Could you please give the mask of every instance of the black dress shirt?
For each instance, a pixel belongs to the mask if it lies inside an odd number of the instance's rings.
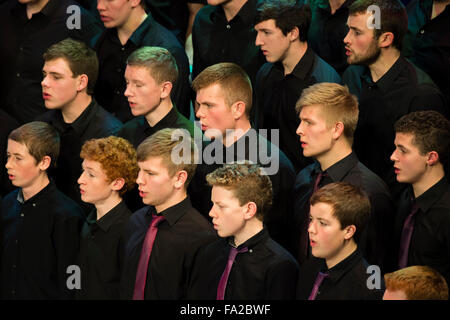
[[[193,138],[195,133],[201,140],[202,134],[200,129],[194,125],[194,123],[179,113],[175,106],[174,106],[167,115],[163,117],[160,121],[153,126],[150,126],[144,116],[140,116],[133,119],[124,124],[117,134],[117,136],[124,138],[131,142],[136,149],[143,140],[160,130],[167,128],[180,128],[188,130]]]
[[[271,239],[265,228],[237,247],[238,250],[247,246],[249,251],[237,254],[228,278],[224,299],[229,300],[282,300],[295,298],[298,272],[298,265],[294,258],[282,247]],[[233,239],[219,239],[201,250],[195,262],[188,292],[188,299],[215,300],[217,296],[217,290],[219,282],[227,264],[229,254]]]
[[[331,14],[331,9],[328,0],[305,0],[311,6],[312,18],[308,34],[308,43],[315,52],[335,69],[341,75],[347,67],[347,57],[345,53],[345,45],[343,41],[348,32],[347,20],[348,16],[348,8],[355,0],[347,0],[338,8],[334,14]]]
[[[51,181],[47,186],[34,196],[26,201],[24,201],[21,189],[17,189],[4,198],[1,205],[3,231],[1,269],[1,291],[3,299],[69,299],[73,297],[73,293],[68,288],[66,282],[70,274],[66,273],[68,266],[75,265],[79,247],[79,236],[83,220],[83,214],[78,205],[59,191]]]
[[[415,199],[419,209],[415,216],[414,228],[410,244],[408,256],[408,266],[419,265],[426,265],[436,269],[450,284],[450,184],[445,176],[437,183]],[[396,233],[396,239],[397,259],[402,229],[407,216],[411,211],[413,193],[411,189],[406,189],[399,201],[399,206],[397,214]]]
[[[0,109],[0,171],[0,196],[4,196],[14,190],[15,188],[12,184],[8,178],[7,171],[5,167],[6,163],[7,145],[9,135],[11,131],[19,127],[19,124],[16,120]]]
[[[201,247],[217,239],[211,224],[192,207],[188,197],[181,202],[161,212],[165,219],[158,226],[158,230],[150,257],[144,295],[144,299],[155,299],[178,300],[186,297],[188,282],[188,278],[192,271],[194,257]],[[136,273],[144,239],[151,222],[151,216],[156,213],[155,208],[147,206],[134,213],[129,221],[125,249],[124,273],[122,279],[122,298],[127,299],[132,299],[136,278]]]
[[[271,143],[264,137],[258,134],[255,129],[250,129],[247,133],[232,145],[228,147],[223,146],[222,141],[214,141],[203,147],[203,156],[189,187],[188,192],[191,197],[193,205],[200,213],[209,218],[208,214],[212,206],[211,197],[211,192],[212,188],[207,185],[205,176],[226,163],[248,160],[259,165],[267,170],[266,172],[271,180],[273,193],[273,203],[271,209],[264,218],[264,223],[267,227],[271,237],[285,247],[287,239],[285,230],[287,218],[291,211],[291,200],[290,196],[295,178],[295,173],[292,164],[284,154],[276,145]],[[210,156],[214,161],[213,163],[206,158]],[[215,157],[222,152],[221,157]]]
[[[194,57],[192,78],[194,79],[197,75],[207,67],[222,62],[232,62],[237,64],[243,68],[249,76],[254,85],[256,76],[259,69],[265,62],[265,58],[260,49],[255,45],[256,33],[253,26],[256,12],[256,0],[248,0],[242,7],[233,19],[227,21],[222,5],[213,6],[209,5],[201,9],[197,14],[193,25],[192,36]]]
[[[70,5],[78,5],[75,1],[67,0],[50,0],[39,13],[34,13],[31,19],[27,19],[26,5],[15,1],[9,1],[0,6],[0,56],[0,106],[22,123],[33,121],[38,116],[46,111],[42,95],[41,80],[42,82],[43,54],[49,46],[69,37],[89,43],[92,38],[102,30],[101,24],[81,7],[80,28],[69,29],[72,13],[65,12]]]
[[[371,275],[368,271],[368,264],[360,253],[357,248],[353,253],[330,269],[327,268],[325,259],[321,259],[313,257],[300,267],[299,278],[297,289],[297,298],[301,300],[307,300],[313,288],[313,285],[319,272],[324,272],[329,273],[329,277],[324,279],[316,296],[316,300],[381,300],[384,292],[384,281],[382,275],[380,275],[380,288],[369,289],[367,285],[368,279]]]
[[[116,206],[98,220],[96,210],[91,211],[82,229],[80,246],[79,259],[81,274],[81,289],[76,292],[76,299],[111,299],[116,300],[120,298],[120,279],[123,267],[124,245],[125,228],[131,215],[131,211],[127,207],[123,201]]]
[[[433,0],[414,0],[408,4],[407,8],[408,16],[408,31],[405,37],[403,45],[403,53],[413,63],[426,72],[433,80],[447,99],[447,103],[450,103],[450,7],[448,3],[443,12],[433,19],[431,19]]]
[[[183,47],[172,33],[154,20],[149,12],[147,17],[133,33],[126,43],[122,45],[118,37],[116,28],[106,30],[92,42],[99,59],[99,76],[96,84],[95,93],[95,97],[102,106],[108,111],[112,113],[123,122],[130,121],[133,117],[127,99],[124,95],[126,84],[124,77],[124,73],[126,68],[126,61],[130,54],[139,48],[145,46],[156,46],[165,48],[172,54],[176,61],[178,69],[178,78],[172,89],[171,96],[173,102],[179,109],[182,114],[189,117],[189,85],[188,81],[189,71],[189,62]]]
[[[284,76],[284,69],[280,62],[274,64],[270,63],[266,63],[259,71],[257,75],[256,86],[256,101],[253,118],[258,129],[279,129],[279,147],[287,156],[292,162],[297,173],[312,161],[303,156],[301,145],[296,132],[300,122],[298,114],[295,110],[295,106],[297,101],[301,95],[303,89],[320,82],[331,82],[340,83],[341,79],[335,70],[323,60],[315,54],[309,46],[304,55],[290,74]]]
[[[377,176],[360,162],[354,153],[352,153],[334,164],[325,171],[327,175],[323,177],[318,187],[321,187],[334,182],[347,182],[363,189],[368,195],[371,205],[371,211],[370,218],[366,227],[361,234],[358,245],[365,259],[371,264],[378,265],[384,273],[395,269],[392,246],[395,220],[394,216],[395,210],[386,184]],[[317,175],[322,171],[318,162],[315,162],[300,172],[296,179],[293,196],[294,202],[294,209],[293,222],[288,224],[293,228],[290,232],[292,236],[292,251],[298,258],[300,263],[304,262],[306,257],[302,255],[298,255],[299,250],[298,246],[300,239],[300,230],[307,230],[305,223],[309,224],[310,198],[314,189],[314,185]]]
[[[60,136],[60,154],[57,163],[56,169],[49,172],[54,178],[59,189],[78,203],[85,211],[86,215],[92,210],[93,206],[82,201],[77,181],[81,174],[81,168],[82,160],[80,157],[81,148],[86,141],[90,139],[107,137],[111,135],[115,135],[121,127],[122,123],[106,111],[93,99],[91,103],[73,123],[69,124],[65,123],[62,114],[60,110],[52,110],[39,117],[37,120],[46,122],[53,126],[58,132]]]
[[[357,66],[350,66],[343,75],[344,82],[351,86],[357,85],[352,89],[359,93],[359,117],[354,140],[354,150],[361,162],[386,182],[390,189],[394,202],[404,189],[404,185],[398,184],[390,157],[395,148],[394,143],[395,136],[394,125],[399,118],[411,112],[423,110],[435,110],[449,117],[448,107],[442,94],[427,75],[404,58],[400,56],[392,67],[376,82],[372,81],[369,68]]]

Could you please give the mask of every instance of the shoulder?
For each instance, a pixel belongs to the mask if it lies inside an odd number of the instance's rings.
[[[209,24],[212,24],[211,15],[211,14],[218,9],[214,6],[208,5],[206,5],[198,11],[195,18],[194,25],[202,26],[202,27]]]
[[[283,247],[271,238],[269,238],[265,244],[266,248],[272,253],[273,257],[271,260],[277,264],[287,264],[292,266],[293,268],[298,269],[299,267],[297,262],[295,258]]]
[[[334,68],[326,62],[316,54],[317,62],[317,63],[313,71],[313,75],[314,75],[318,82],[326,82],[341,83],[341,78]]]
[[[49,198],[47,204],[52,206],[53,212],[55,215],[64,218],[72,218],[83,219],[84,215],[83,211],[77,203],[57,189],[55,191],[49,194]]]
[[[108,135],[115,134],[122,126],[122,122],[115,117],[98,104],[97,112],[94,115],[93,120],[90,125],[96,125],[98,133]]]
[[[256,77],[257,81],[266,78],[272,69],[274,64],[267,62],[266,63],[262,65],[260,69],[259,69]]]

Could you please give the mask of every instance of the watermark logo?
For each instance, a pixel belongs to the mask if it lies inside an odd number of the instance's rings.
[[[72,30],[76,29],[79,30],[81,29],[81,10],[79,6],[77,5],[70,5],[69,7],[68,5],[66,12],[69,16],[66,21],[66,25],[67,29]]]
[[[370,16],[367,20],[367,28],[370,29],[381,29],[381,11],[379,6],[375,5],[371,5],[367,8],[366,13],[371,15]]]
[[[381,289],[381,271],[378,265],[371,265],[367,267],[367,271],[365,272],[370,275],[367,280],[366,282],[367,288],[371,290],[376,289]]]
[[[77,265],[71,265],[67,267],[66,272],[69,275],[66,282],[66,285],[69,290],[77,289],[81,289],[81,271],[79,266]]]

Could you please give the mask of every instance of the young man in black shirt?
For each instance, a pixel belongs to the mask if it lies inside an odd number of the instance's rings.
[[[255,21],[255,28],[257,32],[256,45],[260,47],[267,60],[266,64],[262,66],[257,75],[255,90],[256,101],[252,118],[257,129],[278,129],[280,134],[279,147],[293,163],[296,173],[310,163],[299,151],[301,147],[295,133],[299,120],[295,111],[295,104],[300,96],[303,89],[315,83],[322,82],[333,82],[340,83],[341,79],[335,70],[328,64],[315,54],[307,42],[307,35],[311,19],[311,12],[308,6],[297,4],[295,0],[268,0],[263,2],[258,6]]]
[[[349,8],[348,26],[350,30],[344,40],[346,47],[347,61],[351,65],[343,75],[344,82],[349,86],[351,92],[359,96],[359,106],[360,114],[355,136],[354,149],[362,163],[382,178],[390,188],[393,199],[397,200],[404,187],[396,182],[395,176],[389,157],[393,150],[393,142],[395,135],[393,127],[396,120],[408,113],[419,110],[437,110],[448,117],[448,107],[443,96],[428,76],[421,70],[406,60],[401,54],[402,42],[407,29],[407,14],[402,4],[396,0],[357,0]],[[377,18],[366,10],[371,5],[376,5],[379,9],[379,26],[376,25]]]
[[[292,164],[284,154],[275,144],[270,142],[251,127],[249,117],[252,106],[252,92],[251,81],[243,69],[234,63],[221,63],[207,67],[193,80],[193,87],[196,92],[196,115],[200,120],[201,127],[204,132],[205,137],[213,141],[209,144],[205,141],[203,151],[203,156],[191,189],[189,191],[195,207],[207,217],[211,207],[210,197],[211,189],[205,182],[206,175],[225,163],[247,160],[260,164],[269,176],[272,182],[274,198],[274,205],[264,218],[265,223],[272,238],[284,246],[287,239],[285,229],[287,216],[290,212],[290,194],[295,177]],[[269,133],[273,140],[280,138],[275,130],[271,132],[265,132],[266,137]]]
[[[95,209],[90,212],[81,232],[79,259],[81,275],[81,286],[76,295],[76,299],[109,299],[116,300],[120,298],[120,279],[123,267],[125,228],[132,213],[127,207],[122,198],[126,191],[131,189],[135,184],[138,172],[136,152],[132,145],[123,138],[111,136],[110,137],[90,140],[83,145],[80,155],[83,160],[82,166],[83,171],[78,180],[82,200],[95,205]]]
[[[370,218],[358,244],[364,257],[369,263],[378,265],[384,272],[393,270],[393,262],[391,244],[393,239],[394,215],[394,210],[388,189],[383,181],[360,162],[352,150],[353,136],[358,119],[358,104],[355,96],[351,95],[346,87],[332,83],[319,83],[304,90],[297,104],[297,111],[299,112],[300,124],[297,130],[303,150],[303,156],[314,158],[315,162],[304,169],[298,174],[293,192],[294,206],[293,221],[288,224],[291,229],[293,252],[301,264],[309,255],[309,249],[307,231],[309,212],[309,200],[312,194],[319,187],[334,182],[344,181],[360,187],[368,194],[371,204],[371,213]]]
[[[68,267],[75,265],[79,247],[79,235],[83,220],[83,214],[81,208],[74,202],[59,191],[47,175],[47,171],[50,166],[54,166],[59,152],[59,136],[55,129],[43,122],[31,122],[12,131],[8,138],[7,157],[6,167],[9,178],[17,189],[9,194],[2,200],[0,209],[1,215],[2,236],[1,243],[1,295],[3,299],[69,299],[73,297],[73,293],[68,286]]]
[[[137,180],[142,200],[147,206],[134,213],[129,221],[125,247],[125,253],[124,272],[122,278],[122,298],[139,300],[146,299],[156,299],[177,300],[185,298],[189,276],[192,270],[194,258],[200,248],[216,239],[212,226],[199,212],[192,207],[186,189],[195,171],[196,147],[188,132],[183,129],[171,129],[167,128],[157,132],[142,142],[137,149],[138,164],[140,169]]]
[[[68,38],[48,48],[44,56],[45,63],[43,68],[42,93],[46,108],[51,110],[39,117],[38,120],[47,122],[56,128],[61,138],[61,150],[56,170],[49,173],[54,175],[55,181],[59,189],[77,202],[89,213],[92,207],[81,201],[77,180],[81,173],[81,160],[79,153],[84,142],[93,138],[99,138],[116,134],[122,123],[106,111],[93,99],[92,95],[98,73],[98,61],[95,52],[84,43]]]
[[[368,198],[362,190],[346,182],[339,182],[326,185],[311,196],[310,221],[308,230],[313,257],[300,267],[297,298],[303,300],[381,300],[383,293],[381,286],[382,279],[379,279],[379,288],[370,289],[368,285],[370,274],[367,263],[359,251],[357,242],[369,218],[370,212],[370,203]]]
[[[391,157],[397,178],[399,182],[411,185],[401,196],[398,205],[395,244],[398,248],[398,268],[414,265],[427,265],[437,270],[450,284],[450,185],[445,173],[449,169],[450,149],[450,121],[435,111],[421,111],[411,113],[400,118],[395,125],[395,149]]]
[[[221,239],[209,245],[203,249],[196,260],[190,282],[190,287],[188,291],[188,299],[248,300],[294,299],[296,292],[296,283],[298,272],[298,265],[294,258],[282,247],[271,239],[263,223],[264,215],[270,210],[272,199],[272,187],[270,179],[263,173],[259,165],[246,163],[247,164],[227,164],[207,175],[207,182],[212,188],[212,198],[213,206],[209,214],[216,230]]]
[[[127,100],[124,96],[125,86],[124,73],[126,66],[126,60],[131,53],[142,46],[157,46],[165,48],[173,55],[177,63],[179,75],[171,93],[173,101],[182,114],[189,118],[189,62],[183,47],[176,38],[174,34],[155,21],[151,15],[146,13],[144,0],[113,0],[97,0],[97,8],[106,30],[92,41],[92,45],[97,53],[99,61],[99,76],[95,92],[95,96],[99,103],[123,122],[133,119]]]

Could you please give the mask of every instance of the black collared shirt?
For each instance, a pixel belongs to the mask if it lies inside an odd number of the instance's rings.
[[[436,269],[450,284],[450,184],[445,176],[440,181],[430,188],[417,198],[415,199],[419,209],[415,216],[414,228],[409,249],[408,266],[419,265],[426,265]],[[400,242],[402,229],[405,221],[411,210],[413,194],[412,189],[406,189],[399,201],[399,206],[397,214],[396,233],[397,259],[398,257],[398,250]]]
[[[427,73],[437,85],[441,91],[446,96],[448,104],[450,101],[450,7],[448,3],[443,12],[433,19],[431,19],[433,0],[414,0],[409,3],[407,7],[408,17],[408,31],[405,37],[403,45],[403,54],[407,57],[416,65]]]
[[[345,45],[343,41],[348,31],[347,21],[348,15],[348,8],[355,0],[347,0],[338,8],[334,14],[331,14],[331,9],[328,0],[307,0],[306,2],[311,6],[312,18],[308,34],[308,43],[315,52],[335,69],[341,75],[347,67],[347,57],[345,53]]]
[[[52,110],[39,117],[37,120],[46,122],[55,127],[60,136],[60,154],[57,163],[57,169],[49,172],[55,179],[56,184],[61,191],[76,201],[85,211],[87,215],[93,207],[83,202],[81,198],[77,181],[81,173],[81,167],[82,161],[80,157],[81,146],[90,139],[107,137],[111,135],[115,135],[122,126],[121,122],[106,111],[93,99],[91,103],[73,123],[69,124],[65,123],[62,114],[60,110]]]
[[[38,116],[46,111],[42,95],[41,80],[42,82],[43,54],[49,46],[69,37],[89,43],[92,38],[102,30],[101,24],[90,15],[85,9],[81,7],[80,26],[72,25],[76,20],[73,15],[73,11],[66,12],[71,5],[79,5],[73,0],[50,0],[39,13],[33,14],[31,19],[27,19],[26,5],[15,1],[9,1],[1,5],[0,10],[0,61],[0,106],[6,110],[19,121],[23,123],[32,121]]]
[[[253,26],[256,12],[256,0],[248,0],[242,7],[233,19],[227,21],[224,11],[221,5],[214,6],[208,5],[201,9],[197,14],[193,25],[192,36],[194,56],[193,67],[193,79],[202,71],[207,67],[220,62],[232,62],[237,64],[243,68],[249,76],[252,82],[255,83],[256,75],[259,69],[265,62],[265,58],[259,48],[255,45],[256,33]]]
[[[201,247],[217,239],[211,224],[192,207],[188,196],[186,199],[160,213],[166,218],[158,225],[158,232],[156,236],[149,262],[144,298],[153,300],[157,299],[178,300],[186,297],[188,278],[192,271],[194,257]],[[136,277],[136,273],[144,239],[151,222],[152,214],[156,214],[155,208],[147,206],[134,213],[128,223],[125,251],[124,271],[122,279],[122,297],[126,299],[132,299]]]
[[[247,247],[248,251],[237,254],[229,276],[224,299],[229,300],[277,300],[294,299],[296,292],[296,284],[298,273],[298,265],[294,258],[282,247],[271,239],[267,230],[263,228],[261,231],[240,245],[237,249]],[[215,300],[217,296],[217,287],[227,264],[230,248],[230,239],[220,239],[204,248],[196,259],[188,291],[188,299]]]
[[[3,231],[1,267],[1,293],[3,299],[69,299],[73,297],[73,291],[69,290],[66,283],[70,275],[67,272],[67,268],[72,265],[76,265],[76,260],[79,248],[79,235],[84,218],[81,208],[74,202],[59,191],[52,181],[47,186],[34,196],[25,202],[20,188],[7,195],[1,202],[2,224]]]
[[[304,88],[319,82],[331,82],[340,83],[341,79],[334,69],[323,60],[315,54],[309,46],[304,55],[290,74],[284,76],[284,69],[280,62],[274,64],[268,63],[262,66],[257,75],[256,86],[256,100],[253,118],[258,129],[279,129],[279,147],[287,156],[292,162],[297,173],[312,161],[303,156],[301,145],[296,132],[300,122],[298,114],[295,110],[295,106]]]
[[[208,214],[212,206],[211,197],[211,187],[206,184],[206,175],[226,163],[248,160],[259,165],[265,169],[272,183],[273,197],[273,203],[271,208],[264,218],[264,222],[267,227],[271,237],[285,247],[287,239],[285,230],[287,218],[291,211],[291,200],[290,196],[295,178],[295,174],[293,166],[291,162],[281,150],[274,144],[270,143],[267,139],[252,128],[236,142],[229,147],[225,147],[221,141],[214,141],[209,144],[205,143],[202,154],[201,162],[198,166],[195,174],[188,188],[188,192],[191,197],[193,205],[200,213],[209,218]],[[223,152],[221,157],[216,156]]]
[[[160,121],[153,126],[150,126],[144,116],[140,116],[133,119],[124,124],[117,134],[117,136],[124,138],[131,142],[136,149],[143,140],[160,130],[167,128],[180,128],[188,130],[191,136],[194,137],[194,134],[198,135],[201,139],[202,134],[200,129],[194,125],[194,123],[179,113],[174,105],[167,115],[163,117]]]
[[[116,206],[98,220],[96,210],[91,211],[81,231],[81,236],[79,258],[79,262],[81,273],[81,288],[76,294],[76,299],[112,299],[116,300],[120,298],[120,279],[123,267],[124,245],[125,228],[131,215],[131,211],[127,207],[123,201]]]
[[[370,218],[366,227],[361,234],[358,245],[364,257],[369,263],[378,265],[383,272],[391,271],[395,268],[394,263],[392,244],[393,238],[395,220],[394,215],[395,209],[388,189],[385,183],[377,176],[360,162],[353,151],[351,154],[329,167],[325,172],[327,174],[320,182],[319,187],[335,182],[347,182],[363,189],[368,195],[371,205],[371,213]],[[307,230],[304,224],[309,222],[310,198],[314,189],[314,185],[317,175],[322,171],[318,162],[315,162],[307,167],[298,174],[296,179],[293,196],[294,202],[294,209],[293,222],[288,224],[292,228],[290,232],[292,236],[293,253],[297,254],[299,249],[298,246],[300,238],[300,234],[299,230]],[[300,263],[303,263],[306,257],[297,255]]]
[[[171,96],[173,102],[179,109],[182,114],[189,117],[189,91],[190,89],[188,81],[189,71],[189,62],[183,47],[172,33],[154,20],[149,12],[147,17],[133,33],[124,46],[122,45],[118,37],[116,28],[107,29],[97,38],[92,42],[97,53],[99,61],[99,75],[95,90],[95,96],[99,103],[107,110],[112,113],[123,122],[133,119],[127,99],[124,95],[126,84],[124,77],[124,73],[126,68],[126,61],[129,55],[140,47],[147,46],[156,46],[165,48],[172,54],[176,61],[178,69],[178,78],[172,89]]]
[[[397,182],[392,163],[390,157],[395,148],[394,143],[395,136],[394,125],[399,118],[411,112],[423,110],[435,110],[448,117],[449,113],[444,97],[426,74],[402,57],[399,57],[392,67],[376,82],[372,81],[369,68],[357,66],[350,66],[343,75],[344,81],[350,86],[355,85],[358,87],[351,89],[359,92],[359,117],[354,140],[354,150],[361,162],[386,182],[395,201],[405,188]]]
[[[381,300],[384,292],[384,281],[382,275],[378,275],[379,279],[380,288],[369,289],[368,284],[373,282],[369,278],[372,274],[368,268],[369,265],[360,253],[357,248],[354,252],[330,269],[327,268],[325,259],[321,259],[313,257],[300,267],[299,277],[297,289],[297,299],[302,300],[307,300],[313,288],[314,283],[319,272],[325,272],[329,274],[329,277],[325,278],[319,288],[316,298],[316,300]],[[373,284],[376,284],[374,280]]]

